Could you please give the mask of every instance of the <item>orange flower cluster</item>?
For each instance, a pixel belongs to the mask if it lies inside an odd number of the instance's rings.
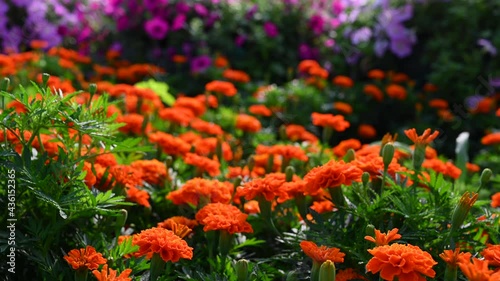
[[[211,138],[201,138],[196,140],[192,142],[193,147],[195,147],[195,150],[196,154],[205,156],[209,156],[214,153],[216,152],[217,144],[219,140],[217,138],[213,137]],[[233,159],[233,153],[230,146],[227,142],[222,142],[222,157],[227,161],[229,161]]]
[[[340,249],[334,247],[330,248],[326,246],[317,246],[315,242],[305,240],[300,243],[301,250],[302,249],[306,255],[313,259],[314,262],[321,264],[328,260],[329,260],[335,263],[340,263],[344,262],[345,253],[340,252]]]
[[[334,155],[338,157],[342,157],[346,154],[349,149],[357,150],[357,149],[361,148],[361,143],[359,140],[355,139],[348,139],[340,142],[337,146],[333,147],[332,152],[333,150]]]
[[[306,141],[312,143],[316,143],[318,142],[318,138],[313,134],[307,131],[303,126],[291,124],[286,126],[286,130],[287,138],[291,140],[292,141]]]
[[[194,119],[190,124],[191,128],[201,133],[205,133],[211,135],[221,135],[224,133],[221,127],[220,126],[210,122],[205,121],[201,119]]]
[[[333,105],[333,109],[337,110],[338,111],[343,114],[348,115],[353,113],[353,109],[351,105],[347,103],[343,102],[334,102]]]
[[[437,172],[450,177],[454,179],[458,179],[461,175],[462,171],[452,163],[450,162],[442,162],[441,160],[437,159],[427,159],[422,162],[422,167],[426,168],[431,169]]]
[[[308,161],[308,157],[305,153],[300,147],[292,145],[274,145],[269,147],[267,146],[262,145],[258,145],[256,149],[256,153],[259,154],[268,154],[277,155],[281,156],[286,159],[297,159],[301,161]]]
[[[229,97],[235,96],[237,92],[237,90],[234,85],[230,82],[222,81],[214,81],[207,83],[205,86],[205,90],[209,92],[219,93]]]
[[[174,223],[184,225],[192,229],[198,225],[198,221],[182,216],[175,216],[167,219],[162,222],[158,223],[158,225],[156,226],[172,230],[170,226]]]
[[[417,135],[415,127],[404,131],[407,137],[417,145],[427,145],[431,143],[432,141],[436,139],[439,134],[439,131],[434,131],[431,135],[431,129],[426,129],[422,135],[420,136]]]
[[[364,86],[363,92],[368,96],[370,96],[377,101],[380,102],[383,100],[383,95],[384,97],[382,90],[380,90],[376,85],[370,84],[368,84]]]
[[[370,70],[367,74],[368,78],[377,80],[381,80],[385,78],[385,74],[382,70],[378,69],[372,69],[374,70]]]
[[[357,131],[358,135],[362,138],[369,139],[375,138],[377,133],[375,128],[371,125],[365,124],[360,124]]]
[[[130,273],[131,275],[132,269],[126,269],[123,271],[118,275],[117,271],[110,268],[108,271],[108,266],[109,265],[105,264],[102,269],[101,271],[95,270],[92,271],[93,274],[98,281],[129,281],[133,280],[129,277]]]
[[[193,111],[187,108],[183,107],[174,107],[172,108],[165,108],[161,110],[160,110],[158,115],[161,119],[166,120],[173,123],[178,124],[182,126],[187,126],[195,117]]]
[[[382,246],[389,245],[389,242],[400,239],[402,236],[397,232],[399,231],[396,227],[385,234],[383,233],[379,230],[375,229],[375,237],[369,236],[364,236],[365,240],[372,242],[376,244],[376,246]]]
[[[354,181],[359,181],[363,172],[362,170],[352,164],[341,161],[330,160],[325,165],[311,169],[305,176],[304,179],[307,184],[307,194],[316,195],[320,194],[323,188],[339,188],[342,184],[349,185]]]
[[[135,254],[138,256],[146,256],[146,258],[151,259],[154,253],[159,254],[164,261],[178,262],[181,259],[192,259],[193,255],[193,248],[189,247],[186,241],[177,236],[174,232],[160,227],[155,227],[141,231],[139,234],[133,236],[133,244],[139,246],[139,250]]]
[[[273,112],[267,107],[265,105],[261,105],[257,104],[258,105],[251,105],[249,108],[249,112],[255,115],[258,115],[268,117],[272,116]]]
[[[145,121],[145,117],[140,114],[133,113],[125,115],[119,116],[118,116],[116,120],[117,123],[125,123],[125,126],[119,128],[119,131],[123,133],[128,134],[142,135],[143,131],[147,133],[151,130],[151,126],[148,121],[148,123],[143,130],[144,123]]]
[[[481,252],[481,254],[484,258],[486,260],[490,263],[488,264],[495,267],[500,267],[500,245],[498,245],[488,244],[486,248]]]
[[[69,265],[75,270],[84,269],[94,270],[98,268],[100,264],[105,264],[107,261],[100,252],[99,254],[94,247],[87,245],[86,248],[76,249],[71,250],[64,258]]]
[[[430,100],[429,103],[428,103],[430,107],[438,109],[447,109],[449,108],[449,104],[447,100],[443,99],[434,99]]]
[[[303,180],[296,178],[294,180],[290,182],[286,182],[282,184],[278,191],[278,195],[277,202],[280,203],[293,199],[297,196],[300,195],[304,195],[306,191],[306,182]],[[333,205],[332,208],[333,210]]]
[[[260,121],[256,118],[252,116],[244,114],[239,114],[236,119],[236,128],[246,132],[250,132],[254,133],[260,131],[262,127]]]
[[[203,230],[206,232],[213,230],[221,230],[226,231],[230,234],[239,233],[252,233],[253,231],[252,226],[246,220],[248,215],[243,213],[236,207],[232,205],[220,203],[211,203],[208,204],[198,211],[195,217],[198,222],[204,226]]]
[[[184,155],[190,151],[191,145],[183,140],[179,138],[169,134],[161,132],[156,132],[148,134],[148,138],[151,143],[158,144],[166,154],[171,155]]]
[[[407,92],[405,88],[399,85],[395,84],[392,84],[386,87],[386,92],[388,96],[394,99],[403,100],[405,100],[407,96]]]
[[[491,206],[494,208],[500,207],[500,192],[498,192],[494,194],[491,199]]]
[[[312,121],[314,125],[324,127],[328,127],[332,128],[336,131],[341,132],[346,130],[350,125],[350,123],[344,119],[344,116],[340,115],[327,114],[323,114],[315,112],[313,112],[311,116],[312,117]]]
[[[353,80],[350,78],[346,76],[339,75],[333,78],[333,84],[343,88],[352,88],[354,84]]]
[[[239,70],[227,69],[223,71],[223,77],[229,80],[236,82],[244,83],[248,83],[250,81],[250,77],[246,72]]]
[[[160,185],[164,183],[164,181],[169,179],[169,177],[165,163],[163,163],[155,159],[150,160],[137,160],[131,163],[131,168],[139,170],[141,175],[141,179],[144,181],[154,185]]]
[[[268,201],[273,201],[275,197],[282,195],[281,186],[286,182],[286,175],[283,173],[271,173],[262,178],[257,178],[250,181],[239,187],[238,188],[235,195],[235,198],[239,198],[244,196],[246,200],[250,200],[254,199],[259,196],[263,197]],[[296,180],[300,179],[296,176],[294,176],[295,181]]]
[[[434,278],[436,274],[432,267],[437,264],[429,253],[421,250],[418,246],[398,244],[394,244],[390,245],[380,246],[367,251],[374,256],[369,261],[366,266],[366,270],[374,274],[380,272],[381,279],[392,281],[397,277],[399,281],[425,281],[427,276],[431,278]]]
[[[495,132],[497,133],[492,133],[485,136],[481,139],[481,143],[484,145],[499,145],[500,143],[500,132]]]
[[[369,155],[357,157],[354,161],[351,162],[352,164],[360,169],[364,172],[368,172],[370,174],[370,178],[374,179],[382,175],[384,170],[384,165],[383,158],[377,154],[369,154]],[[398,163],[396,158],[393,158],[389,164],[387,173],[394,179],[397,173],[405,172],[408,170],[403,166]]]
[[[219,175],[220,173],[220,164],[218,160],[213,160],[207,157],[198,155],[193,153],[186,153],[184,156],[184,162],[189,165],[192,165],[196,167],[201,171],[203,172],[207,172],[210,176],[214,177]]]
[[[177,205],[186,204],[198,205],[201,197],[208,199],[209,202],[214,203],[221,203],[228,204],[231,200],[234,190],[234,186],[229,182],[221,182],[217,180],[211,180],[199,178],[195,178],[186,182],[180,189],[171,192],[165,197]]]
[[[194,116],[198,117],[202,115],[203,115],[206,110],[205,103],[204,103],[197,98],[180,96],[179,98],[178,96],[173,106],[173,108],[185,108],[191,110],[194,115]]]

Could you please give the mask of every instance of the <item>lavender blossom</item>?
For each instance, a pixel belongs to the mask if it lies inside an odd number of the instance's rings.
[[[193,73],[201,73],[206,71],[211,65],[211,58],[207,56],[199,56],[192,59],[190,66],[192,74]]]
[[[155,17],[147,21],[146,22],[144,27],[148,35],[152,38],[156,40],[160,40],[165,38],[167,33],[169,29],[169,26],[167,22],[160,18]]]
[[[265,32],[268,37],[273,38],[277,36],[278,36],[279,32],[277,26],[273,23],[269,21],[267,22],[265,22],[263,27]]]
[[[492,56],[496,56],[497,52],[497,50],[495,46],[491,43],[492,42],[486,39],[482,38],[478,40],[477,43],[479,46],[483,47],[483,50],[487,53],[491,54]]]

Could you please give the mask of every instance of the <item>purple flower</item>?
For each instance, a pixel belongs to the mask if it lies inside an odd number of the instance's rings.
[[[324,43],[324,46],[328,48],[330,48],[334,47],[335,43],[335,40],[331,38],[327,39]]]
[[[390,48],[393,53],[400,58],[402,58],[406,57],[410,55],[412,50],[412,44],[410,41],[403,39],[395,39],[397,40],[392,40],[390,44]]]
[[[187,56],[191,55],[191,54],[193,50],[193,45],[188,42],[186,42],[182,44],[182,50],[183,54],[187,55]]]
[[[127,16],[121,16],[116,20],[117,24],[117,27],[118,31],[122,31],[126,30],[129,26],[129,20]]]
[[[483,38],[482,38],[478,40],[477,43],[480,46],[484,48],[482,49],[493,56],[496,56],[497,52],[497,50],[493,44],[488,40]]]
[[[184,14],[178,14],[174,19],[171,27],[172,31],[175,31],[183,28],[185,24],[186,20],[186,15]]]
[[[388,41],[386,40],[378,40],[375,42],[374,49],[375,53],[378,57],[382,57],[386,51],[389,45]]]
[[[490,76],[489,82],[490,86],[496,88],[500,88],[500,77],[491,78]]]
[[[310,27],[313,31],[315,35],[318,35],[322,33],[324,28],[324,22],[325,24],[324,18],[317,14],[314,14],[309,21],[309,25]]]
[[[190,65],[191,71],[193,73],[201,73],[207,70],[211,65],[211,58],[207,56],[203,55],[205,56],[200,56],[193,58]]]
[[[341,0],[335,0],[332,6],[332,11],[334,15],[338,15],[344,11],[345,9],[344,5],[343,5]]]
[[[208,14],[208,10],[204,5],[197,3],[194,5],[194,9],[197,14],[203,17],[207,16]]]
[[[144,26],[147,33],[150,37],[156,40],[160,40],[165,38],[167,33],[169,29],[168,23],[162,19],[157,17],[156,17],[146,21],[145,26]]]
[[[315,48],[311,47],[304,43],[303,43],[299,45],[299,51],[298,49],[299,55],[299,59],[303,60],[308,59],[318,59],[319,57],[319,50]]]
[[[235,44],[239,47],[243,46],[243,44],[244,44],[246,40],[246,36],[244,35],[237,35],[237,37],[235,39]]]
[[[183,13],[185,14],[189,12],[190,8],[188,4],[181,2],[180,2],[176,5],[176,9],[177,13]]]
[[[357,45],[361,43],[366,42],[371,38],[372,34],[372,32],[370,28],[368,27],[363,27],[351,33],[351,42],[355,45]]]
[[[476,109],[479,102],[484,99],[484,96],[480,95],[471,95],[473,96],[468,96],[465,100],[465,105],[468,110],[474,110]]]
[[[254,16],[256,12],[257,14],[258,8],[259,8],[257,4],[253,5],[247,12],[246,11],[245,18],[248,20],[252,19]]]
[[[265,22],[263,27],[265,32],[268,37],[273,38],[279,35],[278,31],[277,26],[273,23],[269,21],[267,22]]]

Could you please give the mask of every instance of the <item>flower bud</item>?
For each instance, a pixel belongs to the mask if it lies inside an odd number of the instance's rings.
[[[293,177],[293,176],[295,173],[295,168],[292,166],[287,166],[285,170],[286,180],[288,182],[292,181]]]
[[[47,84],[49,80],[50,76],[48,73],[43,73],[42,76],[42,81],[44,89],[46,86],[47,88]]]
[[[236,272],[237,280],[238,281],[247,281],[248,279],[248,272],[249,264],[248,260],[242,259],[237,261],[234,267]]]
[[[479,189],[483,188],[486,184],[488,184],[493,174],[491,170],[492,169],[486,168],[486,170],[485,168],[481,174],[480,179],[480,185]],[[478,191],[479,193],[479,190]]]
[[[89,90],[88,90],[91,96],[91,97],[96,93],[97,89],[97,85],[94,83],[90,83],[89,86]]]
[[[328,260],[324,262],[323,263],[320,268],[319,277],[319,281],[335,281],[336,277],[335,270],[335,266],[333,262],[329,260]]]
[[[167,169],[171,167],[173,163],[173,160],[172,156],[168,155],[165,160],[165,162]]]
[[[7,91],[10,85],[10,79],[6,77],[5,77],[0,85],[0,91]]]
[[[366,226],[365,233],[368,236],[374,237],[375,235],[375,229],[374,225],[370,224],[369,224]]]
[[[364,186],[366,187],[368,185],[370,178],[370,174],[367,172],[363,172],[362,177],[361,176],[363,185]]]
[[[467,216],[470,210],[478,198],[478,194],[474,192],[470,193],[469,191],[466,191],[461,198],[459,202],[455,208],[452,215],[451,228],[452,232],[456,230],[461,227]]]
[[[255,160],[253,156],[250,156],[248,159],[247,167],[248,167],[250,174],[253,169],[255,165]]]
[[[390,163],[391,163],[394,156],[394,152],[395,152],[393,144],[389,143],[388,143],[384,145],[383,150],[382,156],[383,158],[384,168],[387,170]]]
[[[354,160],[355,158],[355,152],[351,147],[351,150],[350,148],[344,156],[343,159],[345,163],[348,163]]]
[[[286,127],[285,125],[281,125],[279,128],[279,135],[281,140],[287,140]]]

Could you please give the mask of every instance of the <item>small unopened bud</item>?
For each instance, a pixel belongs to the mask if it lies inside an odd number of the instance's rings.
[[[237,281],[247,281],[248,279],[248,274],[249,264],[248,260],[242,259],[237,261],[234,267],[235,267],[236,274],[237,278]]]
[[[392,158],[393,160],[395,150],[393,144],[389,143],[388,143],[384,145],[383,150],[382,156],[385,169],[387,169],[387,168],[392,161]]]
[[[42,76],[42,83],[44,88],[47,87],[47,84],[49,80],[50,76],[48,73],[43,73]]]
[[[334,262],[328,260],[324,262],[323,263],[320,268],[319,277],[319,281],[335,281],[336,278],[335,269],[336,271],[335,267]]]
[[[7,91],[10,85],[10,79],[6,77],[5,77],[1,83],[0,86],[0,90],[3,91]]]
[[[370,174],[367,172],[363,172],[362,176],[362,180],[363,186],[367,186],[368,183],[370,179]]]
[[[375,235],[375,226],[371,224],[369,224],[366,226],[365,233],[368,236],[374,237]]]
[[[355,160],[355,152],[352,148],[348,150],[346,154],[345,154],[343,158],[344,162],[348,163],[354,160]]]
[[[239,177],[236,177],[234,182],[233,185],[235,190],[240,186],[242,181],[242,177],[241,176],[237,176]]]
[[[285,125],[281,125],[279,128],[279,135],[281,140],[287,140],[286,127]]]
[[[173,161],[172,155],[171,157],[170,155],[166,157],[165,162],[167,169],[171,167],[172,167]]]
[[[293,176],[295,173],[295,168],[292,166],[287,166],[285,170],[286,180],[287,182],[291,182],[293,178]]]
[[[486,168],[486,170],[485,168],[481,174],[480,179],[480,185],[479,189],[483,188],[486,184],[488,184],[493,174],[491,170],[492,169]],[[479,190],[478,191],[479,193]]]
[[[255,165],[255,160],[253,156],[250,156],[248,159],[248,163],[247,165],[250,173],[252,171]]]
[[[465,220],[470,210],[477,200],[478,198],[478,194],[474,192],[470,193],[469,191],[466,191],[462,196],[459,202],[455,208],[452,214],[451,225],[451,230],[452,232],[460,228]]]
[[[94,83],[90,83],[89,86],[89,92],[91,96],[91,97],[96,93],[97,89],[97,85]]]

